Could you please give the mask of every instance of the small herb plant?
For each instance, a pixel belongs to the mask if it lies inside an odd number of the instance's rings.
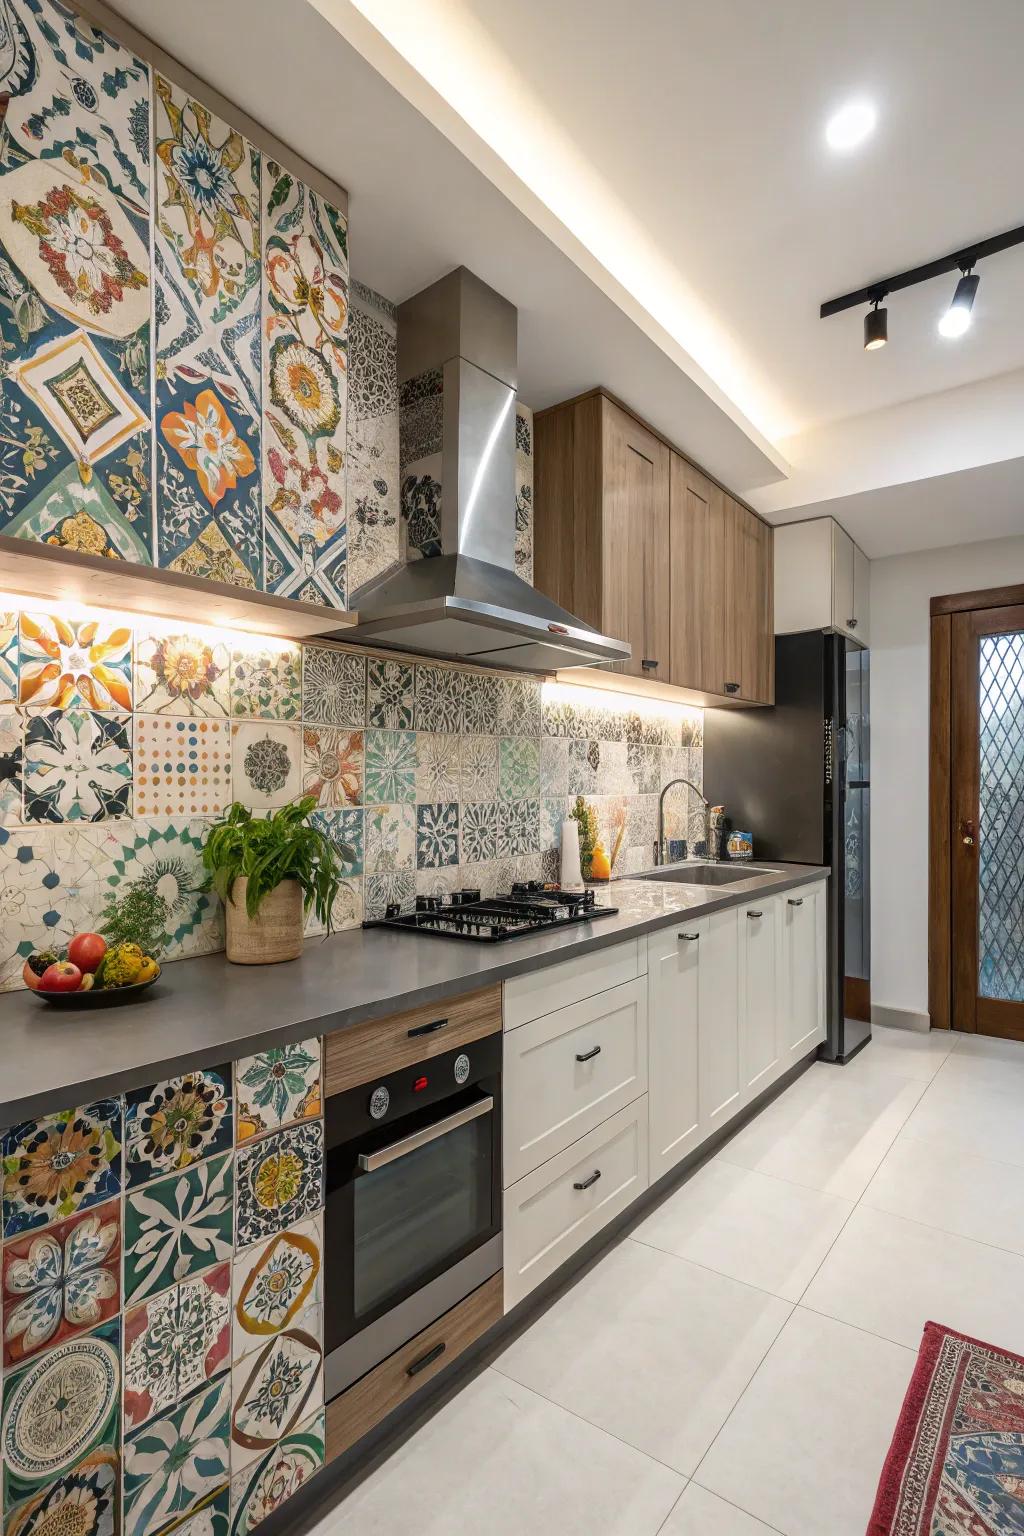
[[[581,870],[585,879],[589,879],[593,854],[598,835],[597,815],[594,809],[581,794],[576,800],[570,817],[577,821],[579,827]]]
[[[318,919],[330,933],[333,905],[340,888],[343,848],[308,820],[317,805],[316,797],[306,796],[264,817],[256,816],[236,800],[224,818],[211,827],[203,849],[203,864],[209,872],[208,886],[212,886],[226,903],[231,900],[234,883],[239,876],[247,877],[245,910],[252,919],[265,899],[283,880],[296,879],[303,891],[305,912],[314,907]]]
[[[111,895],[104,910],[100,930],[111,948],[122,943],[137,943],[144,953],[158,959],[167,942],[168,905],[151,881],[135,881],[118,895]]]

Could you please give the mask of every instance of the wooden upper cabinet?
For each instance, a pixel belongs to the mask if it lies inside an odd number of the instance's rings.
[[[731,698],[748,704],[773,701],[772,530],[614,401],[597,391],[535,416],[535,578],[537,587],[589,624],[632,645],[632,660],[608,669],[681,687],[697,702]]]
[[[615,665],[614,670],[662,681],[670,681],[670,632],[668,548],[669,538],[669,449],[611,402],[603,399],[602,459],[603,471],[603,625],[605,632],[629,642],[633,650],[630,661]]]

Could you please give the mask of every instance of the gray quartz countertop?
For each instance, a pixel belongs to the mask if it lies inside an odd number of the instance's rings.
[[[828,874],[822,867],[776,863],[769,873],[751,866],[748,880],[722,887],[703,887],[657,880],[623,879],[599,889],[598,904],[618,908],[618,913],[554,933],[518,938],[491,946],[372,927],[309,941],[299,961],[267,967],[234,967],[220,954],[169,964],[159,982],[137,1002],[126,1006],[69,1010],[52,1008],[23,991],[0,996],[0,1129],[47,1112],[88,1104],[98,1098],[144,1086],[181,1070],[220,1065],[269,1046],[340,1029],[492,983],[658,929],[685,914],[700,916]]]

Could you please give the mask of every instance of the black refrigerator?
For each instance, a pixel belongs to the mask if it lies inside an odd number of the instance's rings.
[[[778,636],[775,643],[775,707],[745,710],[706,710],[704,732],[704,786],[711,803],[724,803],[729,824],[753,834],[755,861],[770,863],[773,859],[828,866],[828,1033],[819,1055],[830,1061],[845,1062],[870,1039],[870,652],[844,636],[815,632]]]

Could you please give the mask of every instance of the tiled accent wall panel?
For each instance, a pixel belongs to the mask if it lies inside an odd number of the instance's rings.
[[[0,1132],[3,1183],[0,1270],[2,1309],[2,1529],[5,1536],[74,1532],[76,1536],[186,1536],[245,1536],[321,1467],[324,1459],[323,1366],[323,1138],[320,1039],[313,1038],[212,1069],[185,1073],[118,1097],[52,1114]]]
[[[516,492],[515,515],[515,572],[529,584],[533,585],[533,411],[517,401],[516,410]]]
[[[348,546],[346,472],[348,281],[347,228],[344,216],[190,95],[57,0],[4,0],[1,90],[7,103],[0,163],[0,359],[5,377],[0,406],[0,532],[343,607],[346,601]]]
[[[397,372],[397,325],[395,307],[380,295],[355,280],[350,286],[348,404],[348,458],[347,471],[350,545],[349,593],[396,564],[400,556],[399,523],[399,428]]]
[[[164,958],[171,960],[223,948],[223,913],[218,899],[202,891],[201,847],[209,824],[235,800],[268,811],[304,793],[316,796],[320,821],[342,847],[345,877],[333,916],[339,929],[382,914],[388,902],[469,885],[491,894],[519,878],[556,877],[559,828],[578,793],[594,801],[608,852],[624,827],[617,873],[651,865],[659,791],[673,777],[702,778],[702,718],[699,712],[532,678],[367,653],[355,648],[287,642],[107,614],[67,620],[58,614],[0,611],[0,990],[20,987],[24,959],[33,949],[66,943],[76,929],[96,927],[109,900],[138,889],[162,904]],[[686,836],[687,791],[673,789],[668,800],[670,835]],[[701,835],[698,814],[689,835]]]

